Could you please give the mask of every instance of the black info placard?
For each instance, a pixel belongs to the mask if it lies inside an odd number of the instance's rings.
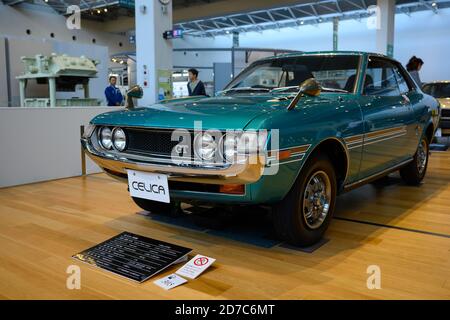
[[[187,248],[161,241],[141,236],[127,232],[124,232],[116,236],[84,251],[73,256],[75,258],[84,262],[106,270],[135,281],[142,282],[153,276],[187,255],[192,249]]]

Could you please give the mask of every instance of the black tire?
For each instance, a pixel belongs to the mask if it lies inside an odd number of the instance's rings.
[[[182,212],[179,202],[164,203],[135,197],[132,197],[133,201],[142,209],[151,213],[161,214],[174,217],[181,216]]]
[[[425,176],[427,170],[429,154],[429,144],[428,139],[424,136],[422,138],[414,157],[413,161],[404,167],[400,169],[400,175],[405,182],[409,185],[419,185],[422,181]],[[426,153],[422,153],[423,150]],[[425,161],[425,163],[422,162]]]
[[[335,170],[331,162],[328,157],[321,155],[313,155],[305,164],[299,176],[291,189],[284,199],[274,206],[273,210],[274,226],[276,232],[279,238],[293,245],[304,247],[313,245],[319,241],[325,232],[334,213],[336,199],[337,187]],[[320,225],[312,226],[309,219],[305,215],[307,211],[303,200],[307,193],[311,189],[306,190],[308,185],[312,186],[314,182],[310,181],[314,177],[319,177],[325,181],[326,177],[322,177],[322,172],[328,177],[329,185],[329,200],[327,213],[323,218]]]

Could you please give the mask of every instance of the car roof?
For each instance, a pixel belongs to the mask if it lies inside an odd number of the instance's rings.
[[[425,83],[424,84],[424,85],[437,84],[450,84],[450,80],[436,80],[438,81],[433,81]]]
[[[365,55],[376,56],[391,59],[393,59],[385,55],[377,53],[360,51],[313,51],[311,52],[295,52],[283,54],[276,55],[261,59],[262,60],[269,60],[288,57],[298,57],[312,55],[344,55],[361,56]]]

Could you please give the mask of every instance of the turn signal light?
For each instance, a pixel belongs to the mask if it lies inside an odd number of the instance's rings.
[[[245,185],[242,185],[230,184],[228,185],[220,185],[219,193],[232,194],[245,194]]]

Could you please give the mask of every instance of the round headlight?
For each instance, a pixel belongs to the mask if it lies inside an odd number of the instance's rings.
[[[107,127],[103,127],[100,132],[100,142],[103,148],[110,150],[112,147],[112,134],[111,129]]]
[[[226,134],[224,138],[224,146],[223,144],[224,154],[226,160],[233,161],[237,153],[237,151],[239,140],[239,136],[235,134]]]
[[[113,143],[115,148],[119,151],[121,151],[125,150],[126,146],[126,136],[124,131],[120,128],[115,128],[113,132]]]
[[[206,161],[208,161],[213,160],[216,154],[217,148],[217,144],[212,135],[207,133],[201,134],[201,133],[196,136],[195,143],[194,143],[197,156]]]

